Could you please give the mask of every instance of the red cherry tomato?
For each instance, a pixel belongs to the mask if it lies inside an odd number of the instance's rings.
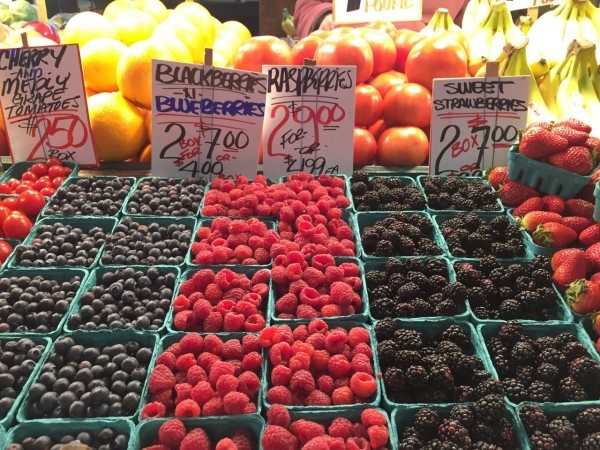
[[[34,173],[28,170],[21,176],[21,181],[29,181],[33,182],[37,180],[38,178],[38,176]]]
[[[64,168],[61,166],[54,165],[49,167],[48,171],[48,175],[50,178],[63,177],[64,177],[65,173]]]
[[[27,184],[23,183],[18,186],[15,190],[15,193],[19,194],[25,191],[33,188],[33,183],[31,182],[27,182]]]
[[[45,199],[43,195],[39,192],[35,190],[30,189],[21,193],[18,198],[20,203],[20,210],[24,212],[27,216],[33,217],[37,215],[45,205]]]
[[[35,189],[37,191],[41,191],[42,189],[47,187],[51,187],[51,182],[49,179],[45,180],[42,180],[40,177],[33,185],[33,189]],[[49,178],[47,177],[41,177],[44,178]]]
[[[24,239],[28,235],[30,230],[32,226],[32,223],[29,218],[22,213],[14,211],[4,220],[2,228],[4,233],[6,237],[10,238],[19,239]]]
[[[10,194],[11,192],[11,190],[9,186],[5,183],[0,183],[0,194]]]
[[[51,183],[52,187],[56,189],[65,181],[66,177],[62,176],[61,176],[54,178]]]
[[[46,164],[48,167],[48,168],[52,166],[62,166],[62,162],[59,158],[55,157],[50,157],[46,163]]]
[[[1,229],[5,219],[12,213],[12,210],[9,208],[5,206],[0,205],[0,229]]]
[[[42,189],[41,188],[40,193],[46,197],[52,196],[55,192],[55,189],[51,187],[46,187]]]
[[[71,174],[72,172],[72,168],[64,166],[63,167],[64,176],[67,176]]]
[[[29,170],[35,174],[39,177],[46,175],[48,171],[48,167],[43,163],[36,163],[32,165],[32,166]]]
[[[6,183],[10,189],[11,192],[13,192],[15,188],[19,185],[20,185],[20,181],[14,178],[10,178]]]
[[[8,242],[1,240],[0,243],[0,263],[4,263],[8,258],[11,254],[13,250],[13,248]]]
[[[18,197],[9,197],[2,200],[2,206],[4,206],[8,208],[12,211],[14,211],[18,209],[19,205]]]

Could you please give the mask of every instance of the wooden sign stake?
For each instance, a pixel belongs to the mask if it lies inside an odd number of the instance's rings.
[[[38,16],[38,21],[41,22],[45,23],[48,21],[48,17],[46,4],[45,0],[36,0],[36,4]]]
[[[213,65],[213,49],[211,48],[205,48],[204,65],[211,66]]]
[[[29,47],[27,33],[26,35],[26,31],[22,31],[21,33],[21,37],[22,47],[24,48]]]
[[[316,66],[316,61],[313,59],[305,58],[304,61],[303,65],[308,66]]]
[[[539,13],[539,8],[537,7],[527,8],[527,14],[532,20],[533,21],[537,20]]]
[[[499,62],[487,62],[486,65],[486,78],[491,77],[499,77]]]

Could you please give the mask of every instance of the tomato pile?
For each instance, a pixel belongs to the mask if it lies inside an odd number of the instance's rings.
[[[54,194],[55,190],[64,182],[66,178],[71,172],[71,168],[62,165],[62,161],[57,158],[49,158],[47,162],[43,163],[35,163],[25,172],[21,175],[20,179],[12,178],[8,180],[4,183],[0,183],[0,194],[20,194],[26,191],[31,190],[41,193],[43,197],[48,197]]]

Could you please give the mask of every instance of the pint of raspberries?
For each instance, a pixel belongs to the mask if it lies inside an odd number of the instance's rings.
[[[319,317],[349,316],[360,312],[364,309],[361,294],[363,285],[360,268],[355,262],[345,262],[337,263],[332,255],[322,254],[307,258],[301,253],[296,250],[285,255],[277,255],[272,271],[273,286],[276,300],[275,305],[275,313],[277,318],[284,319],[307,319]]]
[[[260,339],[255,335],[247,334],[241,339],[231,339],[224,341],[216,335],[210,334],[203,337],[195,333],[185,334],[179,341],[167,347],[158,357],[149,378],[149,402],[143,409],[141,415],[142,420],[159,417],[172,417],[183,418],[190,417],[250,414],[258,412],[256,404],[261,383],[260,378],[262,359]]]
[[[186,281],[181,284],[178,295],[173,302],[174,317],[172,326],[175,330],[188,331],[217,332],[257,332],[263,329],[265,325],[264,306],[269,293],[270,271],[266,269],[255,271],[253,275],[248,276],[225,268],[215,273],[212,269],[202,269],[196,272]]]
[[[326,322],[320,319],[314,319],[307,325],[300,325],[292,329],[286,325],[268,327],[260,333],[261,344],[268,349],[268,356],[271,368],[268,377],[268,390],[266,394],[266,402],[270,404],[296,405],[312,407],[320,407],[334,405],[347,405],[372,402],[377,393],[378,386],[374,376],[374,370],[372,360],[372,345],[369,331],[363,326],[356,326],[348,330],[340,327],[330,328]]]

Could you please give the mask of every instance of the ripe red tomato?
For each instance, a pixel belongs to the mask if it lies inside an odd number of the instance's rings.
[[[21,181],[28,181],[35,182],[38,178],[38,176],[34,173],[33,172],[28,170],[29,171],[24,172],[22,176],[21,177]]]
[[[378,90],[382,97],[385,98],[386,94],[394,87],[402,84],[407,81],[405,75],[398,72],[393,71],[389,71],[380,74],[370,80],[369,80],[368,84],[374,87]]]
[[[52,179],[51,184],[51,186],[55,189],[56,189],[64,182],[66,178],[63,176],[59,176],[57,177]]]
[[[40,191],[44,188],[46,187],[50,187],[51,186],[51,182],[48,177],[43,177],[39,179],[33,184],[33,189]],[[48,178],[43,180],[42,179],[42,178]]]
[[[333,34],[324,40],[319,46],[315,54],[315,60],[318,65],[326,66],[331,65],[335,66],[344,65],[356,66],[356,84],[365,83],[371,76],[373,72],[373,52],[369,44],[361,37],[352,32],[348,34]]]
[[[377,143],[374,137],[368,130],[358,127],[354,127],[353,146],[353,165],[356,167],[372,164],[375,158],[377,150]]]
[[[1,206],[0,204],[0,230],[5,220],[12,212],[13,211],[9,208],[5,206]]]
[[[5,236],[9,238],[20,239],[24,239],[28,235],[31,228],[32,227],[32,223],[28,217],[22,213],[18,211],[13,211],[4,221],[2,228]]]
[[[2,206],[4,206],[8,208],[12,211],[14,211],[18,209],[19,205],[18,197],[8,197],[1,201]]]
[[[13,192],[20,183],[20,181],[14,178],[10,178],[6,183],[10,189],[11,192]]]
[[[377,159],[380,164],[386,166],[415,166],[424,164],[427,159],[429,151],[429,142],[427,137],[423,131],[419,128],[413,127],[392,127],[384,131],[378,139]]]
[[[414,83],[405,83],[391,89],[387,94],[383,102],[383,117],[388,125],[414,126],[422,128],[430,125],[431,115],[432,97],[429,91],[421,85]]]
[[[296,43],[291,50],[292,64],[297,65],[303,65],[305,59],[313,59],[317,48],[323,40],[321,37],[313,35],[309,35]]]
[[[11,190],[9,186],[5,183],[0,183],[0,194],[10,194],[11,192]]]
[[[0,240],[0,263],[4,263],[8,258],[11,254],[13,250],[13,247],[7,242],[3,240]]]
[[[361,126],[368,127],[370,126],[382,117],[383,105],[383,100],[376,88],[367,84],[361,84],[356,87],[355,92],[355,126]]]
[[[369,132],[373,135],[375,139],[378,139],[381,134],[387,129],[387,125],[383,119],[381,119],[376,122],[368,128]]]
[[[36,163],[32,165],[32,166],[29,170],[35,174],[39,177],[46,175],[48,171],[48,167],[43,163]]]
[[[18,194],[19,194],[25,191],[33,188],[33,183],[28,181],[27,182],[23,182],[18,186],[17,187],[14,192]]]
[[[62,162],[59,158],[55,157],[50,157],[46,162],[46,166],[48,166],[48,168],[55,165],[62,166]]]
[[[373,52],[373,59],[374,63],[372,77],[392,69],[396,61],[397,55],[395,44],[393,39],[384,31],[371,28],[359,28],[355,32],[368,42]]]
[[[411,50],[415,44],[424,38],[424,36],[417,32],[405,29],[407,30],[399,30],[394,41],[397,54],[394,69],[404,74],[405,70],[406,61]]]
[[[388,34],[393,37],[397,32],[396,28],[392,22],[381,20],[375,20],[366,25],[367,27],[384,31]]]
[[[46,197],[52,196],[55,192],[55,189],[51,187],[46,187],[42,189],[41,188],[40,193]]]
[[[32,217],[36,216],[42,209],[45,205],[45,197],[39,192],[35,190],[31,189],[25,191],[20,194],[18,198],[20,203],[20,207],[19,209],[29,216]]]
[[[235,69],[258,72],[262,72],[262,65],[291,65],[292,59],[289,46],[285,42],[278,38],[271,36],[257,36],[249,39],[239,46],[234,65]]]
[[[64,168],[61,166],[54,165],[49,167],[48,171],[48,175],[50,178],[63,177],[64,177],[65,173]]]

